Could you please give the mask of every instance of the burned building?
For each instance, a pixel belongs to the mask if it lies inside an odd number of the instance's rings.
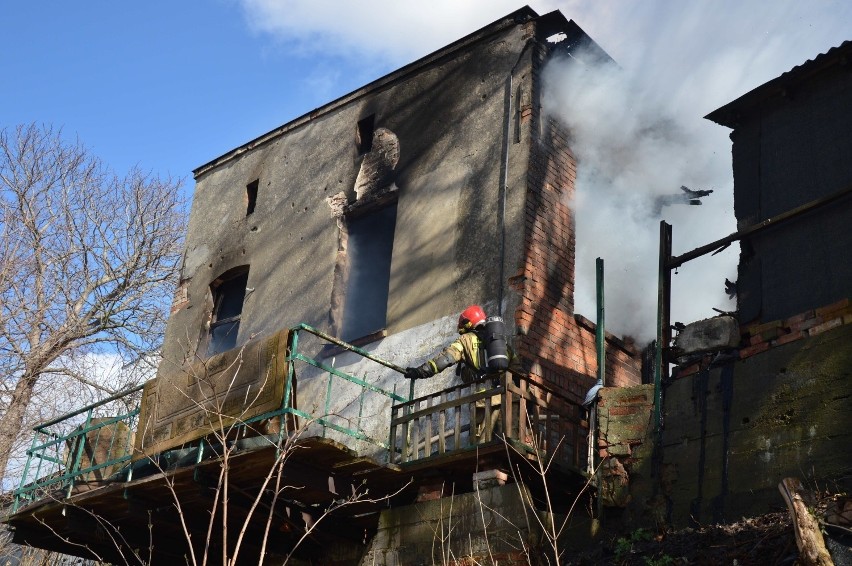
[[[647,387],[603,391],[599,427],[617,432],[607,447],[611,506],[623,508],[627,521],[654,520],[677,526],[726,522],[784,507],[777,487],[784,478],[802,478],[807,485],[821,485],[848,493],[852,415],[850,411],[852,352],[852,266],[848,251],[852,242],[852,83],[849,64],[852,42],[845,42],[710,113],[707,118],[731,129],[735,207],[738,232],[676,257],[671,254],[672,231],[664,224],[661,231],[660,281],[667,282],[669,271],[737,241],[741,242],[736,313],[687,325],[675,341],[674,349],[664,337],[663,359],[677,364],[669,380],[667,364],[660,368],[656,392]],[[633,431],[619,436],[626,426],[643,424],[617,415],[654,412],[644,432]],[[669,329],[664,308],[660,314],[662,331]]]
[[[565,129],[541,111],[541,69],[550,56],[581,48],[608,57],[575,23],[557,11],[542,16],[525,7],[454,43],[230,151],[195,170],[196,185],[180,281],[173,304],[157,378],[144,385],[140,409],[70,433],[95,444],[102,429],[129,419],[134,451],[100,457],[125,466],[100,482],[81,483],[80,474],[101,464],[72,460],[24,479],[12,524],[17,541],[47,548],[116,558],[128,547],[162,560],[177,559],[200,548],[222,485],[217,471],[229,465],[231,523],[220,528],[234,541],[245,524],[244,555],[299,556],[338,563],[428,563],[436,534],[427,532],[443,518],[439,496],[453,494],[472,532],[481,532],[471,494],[504,501],[506,516],[524,511],[517,487],[502,486],[515,461],[547,460],[558,475],[557,507],[569,506],[585,484],[587,422],[581,402],[603,363],[608,386],[639,384],[640,358],[630,345],[609,334],[601,351],[595,349],[596,325],[573,311],[575,162]],[[456,336],[456,317],[469,304],[482,304],[488,314],[503,317],[522,370],[465,384],[450,370],[416,384],[403,379],[403,367],[423,362]],[[55,450],[69,433],[50,432],[34,446]],[[270,475],[285,444],[299,443],[278,472]],[[528,560],[506,545],[491,550],[521,564]],[[275,479],[289,487],[271,495],[269,481]],[[369,491],[371,501],[340,501]],[[514,479],[535,491],[536,477]],[[482,423],[498,433],[490,436],[475,432]],[[38,496],[64,490],[58,501]],[[267,546],[262,524],[273,525]],[[170,496],[185,503],[176,514]],[[258,505],[264,509],[263,520],[252,515]]]

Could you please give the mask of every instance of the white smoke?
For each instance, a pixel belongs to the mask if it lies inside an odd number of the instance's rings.
[[[608,330],[646,341],[653,338],[655,331],[658,274],[659,222],[661,217],[674,225],[674,237],[681,251],[715,240],[736,230],[731,208],[732,194],[730,163],[726,156],[717,154],[668,107],[659,103],[649,90],[614,64],[600,64],[589,53],[577,53],[574,57],[553,59],[544,70],[544,109],[569,126],[572,149],[578,161],[575,210],[577,230],[575,310],[593,319],[595,308],[595,257],[605,260],[605,293]],[[712,306],[727,311],[735,308],[724,293],[724,278],[735,279],[736,252],[729,250],[721,259],[701,260],[701,269],[686,269],[683,277],[676,277],[672,312],[678,320],[690,321],[713,315]],[[692,189],[713,190],[700,207],[677,203],[661,207],[660,197],[681,195],[682,184]]]
[[[729,130],[702,118],[706,114],[767,81],[846,40],[852,5],[836,2],[812,4],[786,1],[774,3],[722,1],[716,2],[586,3],[560,7],[568,17],[573,17],[593,39],[617,61],[618,66],[597,65],[581,54],[575,59],[553,60],[546,69],[544,107],[571,126],[573,147],[578,159],[575,309],[591,319],[595,311],[594,257],[604,257],[606,267],[607,330],[645,340],[653,339],[655,330],[660,216],[654,214],[653,203],[656,196],[677,193],[681,184],[693,189],[714,189],[713,194],[702,199],[702,206],[675,205],[662,208],[662,218],[673,225],[673,248],[676,255],[735,232]],[[737,307],[724,293],[724,279],[736,280],[737,244],[719,254],[690,261],[673,274],[672,321],[689,322],[717,314],[713,309],[733,310]]]

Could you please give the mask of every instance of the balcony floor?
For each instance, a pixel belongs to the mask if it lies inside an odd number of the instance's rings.
[[[442,454],[400,465],[385,465],[358,455],[338,442],[315,437],[300,440],[282,468],[280,494],[272,517],[267,553],[285,557],[315,521],[322,520],[299,546],[297,555],[308,559],[319,556],[332,545],[363,545],[376,531],[381,509],[413,502],[420,486],[444,483],[458,493],[472,488],[472,472],[490,469],[518,470],[534,491],[538,478],[533,467],[523,463],[531,459],[509,448],[499,439],[472,449]],[[200,543],[206,539],[212,505],[222,468],[220,459],[211,459],[187,466],[136,478],[130,482],[116,481],[77,485],[68,499],[64,490],[23,507],[4,520],[14,529],[14,542],[74,555],[120,563],[133,562],[127,556],[134,548],[144,562],[185,564],[189,551],[184,523],[196,545],[196,556],[203,552]],[[233,452],[228,467],[228,546],[236,540],[243,525],[248,525],[240,553],[246,563],[256,563],[270,511],[275,474],[269,474],[275,463],[276,449],[272,444]],[[549,479],[561,499],[577,492],[583,481],[579,473],[561,470]],[[221,514],[213,529],[210,557],[221,557]],[[339,504],[357,492],[368,494],[359,501]],[[257,506],[250,520],[246,521],[256,501]],[[330,505],[337,509],[323,516]]]

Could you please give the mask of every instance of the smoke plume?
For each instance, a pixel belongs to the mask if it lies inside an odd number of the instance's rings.
[[[605,260],[605,295],[608,330],[647,342],[655,336],[660,218],[672,223],[676,248],[684,251],[734,232],[730,165],[727,156],[719,156],[667,106],[612,61],[604,62],[586,51],[553,59],[544,70],[544,110],[568,125],[578,168],[575,203],[577,234],[575,300],[576,311],[592,319],[595,311],[595,257]],[[724,278],[735,279],[736,252],[732,249],[712,259],[699,259],[674,278],[673,317],[686,322],[714,315],[712,308],[735,310],[724,291]],[[701,206],[689,206],[682,187],[715,191],[701,200]]]

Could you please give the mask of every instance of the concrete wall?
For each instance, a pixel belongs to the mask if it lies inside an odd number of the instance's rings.
[[[339,227],[325,199],[343,190],[351,202],[362,159],[356,154],[356,125],[361,118],[374,113],[376,127],[391,130],[399,140],[399,157],[393,180],[398,189],[398,208],[387,310],[387,331],[391,334],[462,310],[467,304],[497,299],[502,286],[499,279],[501,262],[518,263],[521,251],[516,234],[523,230],[524,177],[529,124],[522,128],[522,141],[509,144],[510,164],[508,178],[505,257],[501,257],[498,204],[507,120],[514,120],[512,94],[505,88],[511,72],[518,90],[529,89],[529,55],[523,49],[530,39],[522,26],[511,26],[499,33],[408,74],[381,89],[367,91],[315,116],[269,141],[198,175],[186,246],[186,259],[182,274],[186,298],[170,319],[164,354],[175,361],[196,348],[210,310],[209,285],[217,276],[235,266],[250,264],[248,287],[254,289],[245,300],[238,346],[254,335],[266,334],[303,321],[327,330],[339,241]],[[245,186],[257,178],[260,182],[256,212],[245,215]]]
[[[620,517],[630,523],[665,523],[677,527],[729,521],[785,508],[776,486],[787,476],[801,477],[806,485],[847,491],[852,439],[852,412],[848,411],[852,388],[852,324],[846,324],[800,340],[778,344],[765,351],[718,368],[708,369],[674,380],[664,391],[662,447],[656,465],[652,456],[653,427],[650,404],[641,411],[628,410],[641,404],[642,388],[631,388],[613,392],[614,400],[606,401],[599,420],[604,432],[602,448],[623,466],[609,466],[607,493],[614,496],[607,503],[624,509]],[[629,493],[623,493],[625,475],[629,476]],[[640,425],[647,422],[644,439]]]
[[[379,529],[360,561],[360,565],[411,566],[442,564],[470,565],[475,564],[497,564],[511,566],[554,563],[552,549],[541,530],[541,524],[548,524],[548,514],[529,508],[530,497],[525,487],[510,483],[502,486],[484,487],[472,493],[458,494],[383,511],[379,523]],[[558,546],[564,557],[588,543],[590,523],[587,513],[579,508],[560,534]],[[565,517],[555,516],[555,525],[561,525]]]
[[[451,340],[459,312],[470,303],[484,304],[490,314],[513,311],[518,300],[505,283],[505,273],[522,263],[527,164],[533,124],[521,121],[516,101],[531,99],[531,43],[535,43],[534,25],[505,20],[289,124],[259,142],[249,144],[198,169],[183,270],[167,330],[159,376],[165,383],[190,363],[207,356],[206,338],[212,307],[211,282],[235,266],[250,265],[237,348],[303,321],[335,335],[335,304],[345,301],[345,265],[341,268],[346,242],[341,210],[355,202],[371,178],[379,175],[398,204],[390,272],[385,337],[363,347],[404,367],[420,363]],[[316,415],[331,412],[357,429],[363,422],[368,435],[386,440],[388,424],[365,416],[389,415],[389,399],[372,396],[364,407],[356,391],[336,390],[331,406],[325,407],[325,379],[315,380],[319,372],[301,368],[297,404]],[[323,355],[323,360],[391,391],[396,387],[408,396],[408,383],[397,373],[380,366],[367,367],[351,354]],[[358,121],[372,114],[376,130],[393,141],[385,164],[366,166],[375,155],[358,155]],[[158,402],[160,410],[172,405],[177,419],[193,408],[174,388],[161,387],[160,395],[170,395],[175,403]],[[256,209],[246,215],[246,185],[259,179]],[[308,353],[319,354],[318,341],[308,337],[299,344]],[[447,384],[454,376],[447,374],[430,381],[430,388]],[[159,414],[159,423],[170,417]]]
[[[770,218],[808,202],[852,186],[852,107],[852,77],[847,66],[835,65],[803,82],[791,85],[752,108],[743,109],[738,124],[732,134],[736,216],[740,227]],[[738,297],[741,323],[781,319],[849,297],[852,286],[852,262],[847,260],[852,238],[848,220],[852,215],[852,200],[846,199],[743,241],[738,281]]]
[[[379,529],[360,563],[365,566],[376,564],[387,566],[476,563],[471,560],[491,562],[489,553],[498,558],[500,564],[519,565],[528,563],[520,551],[521,543],[518,537],[523,537],[523,542],[529,544],[529,527],[524,521],[525,509],[516,484],[483,489],[479,492],[452,496],[383,511],[379,523]]]

